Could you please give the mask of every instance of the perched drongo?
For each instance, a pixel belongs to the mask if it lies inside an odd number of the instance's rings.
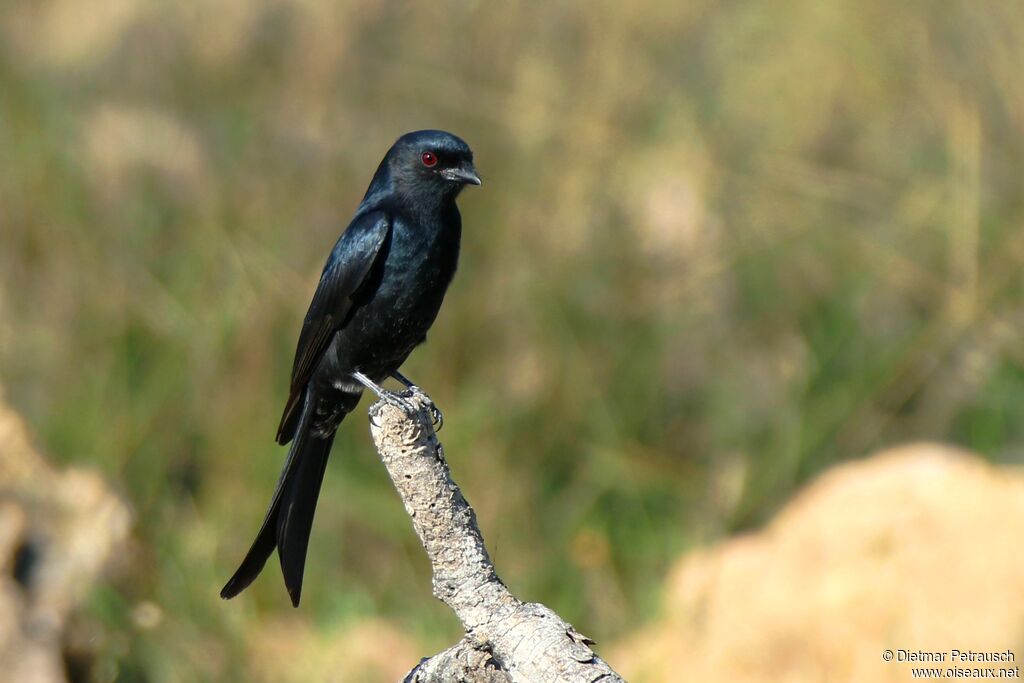
[[[276,546],[285,583],[294,606],[299,605],[307,547],[319,491],[335,434],[344,417],[355,408],[365,387],[392,402],[402,403],[402,398],[379,387],[390,376],[414,390],[414,386],[397,371],[413,349],[424,341],[456,269],[461,237],[461,217],[455,201],[465,184],[481,185],[469,146],[457,136],[436,129],[408,133],[397,140],[384,157],[352,219],[328,258],[299,335],[288,397],[277,433],[278,444],[291,444],[266,517],[246,557],[220,593],[225,600],[239,594],[258,576]]]

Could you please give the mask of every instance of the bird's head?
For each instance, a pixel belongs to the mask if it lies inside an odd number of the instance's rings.
[[[405,134],[392,146],[387,158],[392,178],[399,190],[415,194],[427,193],[455,197],[465,185],[481,185],[481,180],[474,166],[472,150],[462,139],[450,133],[437,130],[424,130]]]

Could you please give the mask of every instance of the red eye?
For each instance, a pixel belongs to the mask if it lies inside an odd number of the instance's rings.
[[[438,160],[436,155],[433,153],[428,151],[422,153],[421,159],[423,164],[428,167],[432,167],[436,165]]]

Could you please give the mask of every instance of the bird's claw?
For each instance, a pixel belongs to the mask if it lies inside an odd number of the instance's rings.
[[[431,416],[432,424],[436,432],[440,431],[443,427],[444,421],[442,412],[437,408],[435,404],[431,401],[427,407]]]
[[[380,399],[386,404],[396,408],[408,416],[414,415],[418,410],[416,406],[409,402],[405,396],[406,392],[398,393],[388,391],[380,393]]]
[[[415,397],[422,403],[429,413],[431,418],[432,423],[436,431],[440,431],[444,424],[443,415],[429,396],[416,385],[411,385],[406,391],[402,392],[402,396]]]

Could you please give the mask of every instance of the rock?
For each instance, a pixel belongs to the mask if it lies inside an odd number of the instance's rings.
[[[80,604],[113,552],[125,542],[130,526],[130,512],[95,473],[76,468],[58,470],[50,466],[30,443],[24,424],[16,414],[0,402],[0,660],[4,667],[1,679],[25,683],[49,683],[67,680],[62,653],[65,626],[72,611]]]
[[[736,683],[910,681],[912,663],[883,661],[883,651],[1015,650],[1017,662],[973,666],[1019,666],[1024,636],[1024,476],[1019,469],[992,466],[975,455],[944,446],[923,444],[894,449],[830,470],[789,503],[764,530],[683,557],[669,577],[662,619],[620,644],[609,657],[631,682],[732,681]],[[950,662],[948,655],[944,667],[973,665]]]

